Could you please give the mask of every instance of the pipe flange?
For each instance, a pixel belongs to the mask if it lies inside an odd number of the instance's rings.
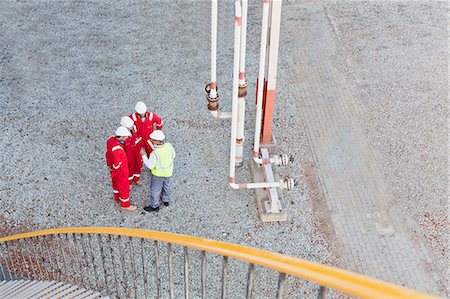
[[[291,190],[297,185],[294,179],[289,177],[287,177],[282,180],[283,186],[282,188],[287,190]]]
[[[247,83],[243,84],[245,85],[239,85],[238,92],[238,97],[241,98],[246,97],[247,95]]]
[[[219,108],[219,98],[218,94],[216,98],[212,98],[210,97],[210,93],[207,93],[206,98],[208,102],[208,106],[207,104],[208,110],[213,111],[217,111]]]

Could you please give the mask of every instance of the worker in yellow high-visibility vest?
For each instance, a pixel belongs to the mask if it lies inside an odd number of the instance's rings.
[[[154,146],[153,150],[149,157],[147,157],[145,150],[141,149],[141,154],[144,164],[150,169],[152,174],[151,183],[151,204],[143,209],[148,212],[155,211],[159,211],[160,198],[161,198],[165,206],[169,206],[170,200],[170,179],[173,173],[175,152],[172,146],[169,142],[165,142],[165,134],[160,130],[155,130],[150,134],[150,138]]]

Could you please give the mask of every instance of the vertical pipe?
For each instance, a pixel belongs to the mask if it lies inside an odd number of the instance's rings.
[[[222,281],[222,294],[221,298],[224,299],[226,299],[227,295],[227,291],[228,275],[228,258],[227,256],[223,256],[223,262]]]
[[[236,166],[243,166],[243,148],[244,144],[245,114],[245,98],[247,91],[246,91],[245,68],[246,37],[247,14],[248,0],[242,0],[241,25],[240,39],[239,68],[239,76],[238,99],[238,114],[237,118],[236,149]]]
[[[267,38],[268,28],[269,6],[269,0],[264,0],[263,5],[262,32],[261,30],[260,58],[258,78],[257,93],[257,105],[256,118],[254,140],[253,157],[257,158],[259,154],[260,141],[261,133],[262,111],[262,107],[264,88],[264,80],[265,66],[266,52]]]
[[[235,177],[235,171],[236,149],[237,124],[238,112],[238,94],[239,72],[239,65],[240,43],[241,12],[240,0],[235,0],[235,18],[234,41],[234,61],[233,74],[232,107],[231,133],[230,150],[230,183],[234,183]]]
[[[206,255],[205,251],[201,251],[201,293],[202,299],[205,299],[206,297]]]
[[[133,242],[132,236],[127,239],[129,240],[129,244],[130,258],[131,266],[133,273],[132,278],[133,282],[134,292],[135,298],[137,298],[137,292],[136,277],[137,279],[136,272],[137,274],[136,269],[134,257]]]
[[[108,235],[109,251],[111,258],[112,267],[112,271],[114,276],[116,293],[116,298],[120,298],[119,293],[119,286],[118,277],[115,264],[114,263],[114,255],[112,247],[112,239],[111,235]]]
[[[216,75],[216,68],[217,64],[216,60],[217,52],[217,34],[218,12],[218,0],[211,0],[211,73],[210,98],[217,98]]]
[[[267,67],[267,88],[265,96],[263,123],[262,134],[262,142],[266,144],[270,143],[272,138],[271,137],[273,114],[275,103],[276,85],[277,71],[278,57],[279,39],[281,16],[281,11],[282,1],[271,1],[270,26],[269,47]]]
[[[282,299],[285,287],[286,279],[286,273],[279,273],[278,286],[277,290],[277,294],[276,298],[278,299]]]
[[[170,243],[167,244],[168,248],[168,264],[169,280],[170,298],[171,299],[175,298],[174,297],[174,291],[173,278],[172,259],[172,244]]]
[[[249,264],[248,274],[247,281],[247,287],[246,298],[248,299],[252,298],[253,282],[255,265],[253,264]]]
[[[185,245],[183,248],[184,254],[184,276],[185,294],[185,299],[189,299],[189,273],[188,254],[188,249]]]
[[[159,251],[159,245],[158,241],[154,241],[154,245],[155,263],[156,278],[157,292],[157,298],[161,298],[161,287],[160,270]]]

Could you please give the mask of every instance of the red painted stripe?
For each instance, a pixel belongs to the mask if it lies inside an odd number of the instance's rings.
[[[230,177],[230,183],[234,183],[234,177]]]
[[[210,85],[211,90],[212,89],[216,89],[216,82],[211,82]]]
[[[245,72],[240,72],[239,75],[239,79],[241,79],[241,80],[245,79]]]
[[[235,20],[238,26],[241,26],[241,17],[236,17],[235,15]]]
[[[263,0],[264,3],[269,3],[269,0]]]
[[[257,151],[253,151],[253,157],[256,157],[254,158],[258,157],[258,152]]]

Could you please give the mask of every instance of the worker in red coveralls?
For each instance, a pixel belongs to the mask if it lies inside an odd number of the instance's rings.
[[[106,161],[107,165],[110,169],[110,175],[111,177],[115,201],[120,203],[120,205],[123,210],[132,211],[136,210],[136,206],[130,204],[130,188],[128,180],[129,174],[127,159],[124,147],[125,142],[131,135],[128,129],[121,126],[115,132],[115,136],[110,137],[107,142]]]
[[[126,139],[125,144],[125,151],[127,156],[129,173],[129,177],[128,177],[130,188],[130,190],[133,182],[137,185],[142,185],[142,181],[140,179],[141,174],[141,170],[143,166],[142,158],[140,154],[140,150],[142,147],[142,137],[139,137],[136,131],[133,120],[129,116],[124,116],[121,120],[120,125],[127,128],[131,132],[131,137]]]
[[[139,136],[142,137],[142,142],[148,156],[152,152],[153,146],[149,137],[151,133],[155,130],[162,130],[163,122],[161,118],[155,114],[147,111],[146,105],[142,102],[138,102],[135,107],[136,112],[130,115],[130,117],[133,121]]]

